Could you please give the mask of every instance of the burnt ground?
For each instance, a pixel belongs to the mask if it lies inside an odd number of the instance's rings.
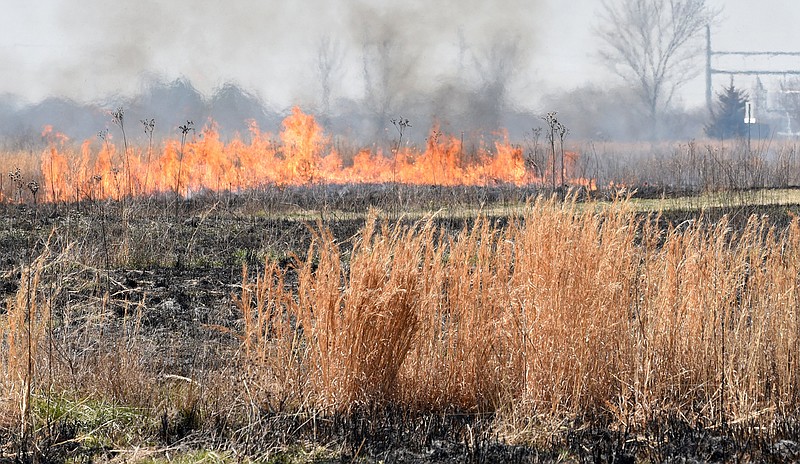
[[[132,203],[100,202],[65,205],[0,205],[0,298],[12,297],[20,286],[21,270],[46,249],[52,257],[63,256],[58,265],[44,273],[59,285],[54,313],[65,307],[82,315],[54,314],[64,323],[59,330],[68,333],[91,319],[95,331],[112,338],[122,336],[130,319],[138,320],[136,336],[148,341],[147,369],[161,374],[195,378],[196,372],[222,370],[237,350],[242,317],[232,297],[240,294],[243,264],[256,273],[267,259],[276,260],[288,270],[296,256],[302,260],[318,225],[329,228],[345,253],[364,222],[364,207],[357,205],[348,212],[315,212],[299,205],[228,198],[226,202],[213,198],[197,199],[178,206],[164,198]],[[190,424],[184,429],[166,420],[150,432],[149,438],[162,446],[184,443],[192,447],[243,449],[257,455],[272,447],[296,444],[335,444],[336,453],[322,462],[638,462],[724,462],[733,460],[782,462],[800,459],[800,426],[791,418],[767,432],[753,424],[700,427],[673,417],[658,418],[641,430],[622,430],[605,417],[590,417],[562,426],[562,431],[545,442],[523,447],[502,442],[491,428],[491,416],[480,417],[456,411],[414,414],[390,409],[355,411],[346,417],[322,417],[311,427],[307,418],[260,410],[256,429],[249,429],[247,437],[234,432],[241,429],[234,423]],[[728,213],[732,227],[743,227],[750,214],[767,214],[778,228],[787,225],[798,206],[760,206],[728,210],[706,210],[702,217],[711,222]],[[667,211],[659,218],[664,227],[700,218],[698,211]],[[436,220],[446,230],[462,230],[472,219],[443,216]],[[39,455],[45,460],[59,461],[71,454],[52,442],[50,452]],[[5,449],[19,449],[19,439],[7,430],[0,438],[13,445],[0,446],[0,461]],[[113,458],[107,449],[86,449],[86,453],[101,453]],[[509,218],[501,213],[491,220],[501,223]]]

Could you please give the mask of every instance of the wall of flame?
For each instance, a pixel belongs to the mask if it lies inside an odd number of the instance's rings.
[[[125,150],[105,138],[98,150],[96,141],[84,140],[78,149],[70,145],[68,137],[47,127],[43,134],[51,141],[41,160],[44,192],[48,201],[55,202],[89,199],[108,199],[171,192],[182,196],[202,191],[239,191],[271,185],[283,186],[322,183],[398,183],[442,186],[546,183],[553,170],[539,170],[539,178],[527,167],[521,147],[509,142],[506,135],[490,144],[482,143],[467,153],[460,138],[440,133],[437,127],[432,128],[424,148],[396,144],[389,150],[364,148],[344,160],[315,118],[296,107],[284,120],[278,138],[272,137],[252,123],[247,143],[240,136],[223,143],[214,124],[210,123],[197,134],[191,134],[184,139],[170,139],[151,147],[132,146]],[[564,158],[565,177],[573,185],[594,186],[591,181],[570,176],[578,154],[567,151]]]

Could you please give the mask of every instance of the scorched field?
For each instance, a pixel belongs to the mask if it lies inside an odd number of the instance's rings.
[[[675,200],[668,209],[639,199],[653,184],[608,188],[578,155],[555,144],[533,153],[503,138],[472,145],[433,130],[423,146],[403,142],[405,120],[394,121],[399,136],[393,147],[346,150],[326,136],[313,118],[295,109],[276,138],[253,129],[249,137],[223,141],[211,126],[197,132],[187,120],[174,140],[130,144],[126,136],[77,143],[49,131],[43,153],[7,156],[3,174],[0,237],[0,460],[51,462],[117,461],[180,462],[262,460],[268,462],[506,462],[663,461],[682,456],[702,461],[785,460],[800,457],[798,410],[800,398],[800,207],[793,201],[755,205],[746,192],[728,192],[728,203],[705,208]]]

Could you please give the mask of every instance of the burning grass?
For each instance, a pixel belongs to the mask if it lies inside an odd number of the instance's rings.
[[[430,218],[415,222],[383,222],[374,211],[348,244],[324,224],[311,227],[311,243],[292,264],[268,258],[262,268],[245,272],[227,309],[212,318],[195,310],[183,325],[150,319],[157,304],[164,317],[180,317],[181,299],[157,302],[146,295],[134,296],[147,279],[85,267],[82,247],[50,245],[62,238],[56,230],[21,267],[18,289],[7,297],[1,320],[0,428],[7,444],[0,453],[28,459],[43,449],[58,450],[63,458],[84,451],[114,456],[113,450],[149,444],[154,449],[200,440],[201,446],[261,455],[291,446],[301,439],[339,441],[346,456],[376,455],[375,443],[388,435],[423,448],[446,436],[476,453],[489,435],[537,449],[566,448],[577,454],[584,443],[570,444],[569,435],[592,426],[620,434],[623,451],[640,458],[664,460],[671,431],[654,432],[653,424],[670,419],[691,430],[738,430],[768,447],[752,450],[743,443],[726,444],[720,456],[727,460],[736,449],[754,459],[771,455],[772,444],[782,437],[796,438],[788,425],[798,418],[800,326],[800,220],[795,216],[786,227],[776,227],[766,216],[754,216],[736,228],[726,219],[713,223],[699,219],[665,226],[658,214],[637,215],[630,200],[587,208],[575,201],[538,200],[503,221],[482,217],[454,232]],[[98,416],[125,417],[124,427],[97,427]],[[200,282],[201,292],[219,291]]]
[[[182,196],[190,196],[202,191],[240,191],[271,185],[299,185],[397,182],[418,185],[485,185],[495,183],[525,184],[535,180],[526,168],[521,147],[511,144],[505,136],[467,152],[461,139],[443,135],[434,127],[424,149],[398,144],[391,153],[365,148],[344,158],[313,116],[296,109],[283,121],[281,133],[275,138],[252,125],[249,135],[224,142],[212,122],[196,134],[192,122],[180,126],[181,140],[167,140],[162,147],[153,147],[151,142],[146,148],[128,147],[127,143],[120,154],[105,132],[99,150],[88,139],[76,150],[65,135],[48,133],[50,146],[41,156],[42,183],[47,200],[57,202],[145,195],[170,192]]]
[[[314,117],[296,108],[283,121],[277,136],[264,132],[253,123],[248,132],[224,141],[214,121],[196,129],[192,120],[178,126],[179,136],[154,142],[152,136],[155,120],[141,120],[148,143],[137,145],[126,137],[124,111],[119,107],[113,114],[113,122],[121,131],[123,144],[116,143],[107,129],[98,134],[98,140],[75,141],[46,125],[42,134],[42,151],[25,156],[8,154],[9,176],[0,176],[0,201],[21,203],[35,198],[36,192],[26,192],[26,182],[37,181],[41,190],[39,200],[58,203],[148,197],[169,194],[182,198],[192,197],[204,192],[241,192],[268,187],[369,184],[394,184],[455,187],[504,185],[549,187],[553,190],[569,186],[596,189],[595,181],[586,177],[586,169],[576,152],[564,150],[563,134],[558,154],[554,144],[548,156],[537,146],[528,154],[521,145],[512,143],[504,130],[487,137],[471,136],[470,140],[442,133],[437,125],[431,128],[424,146],[419,147],[402,140],[380,146],[354,147],[325,133]],[[15,168],[20,168],[20,176],[12,177]],[[402,120],[404,129],[411,126],[407,120]]]

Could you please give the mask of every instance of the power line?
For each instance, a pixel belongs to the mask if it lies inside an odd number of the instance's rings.
[[[706,25],[706,101],[709,112],[712,112],[712,74],[742,75],[749,75],[753,76],[764,75],[800,75],[800,69],[768,69],[764,70],[744,69],[717,69],[712,66],[712,60],[714,56],[766,56],[770,57],[783,56],[800,56],[800,52],[786,51],[713,51],[711,45],[711,37],[710,26]]]

